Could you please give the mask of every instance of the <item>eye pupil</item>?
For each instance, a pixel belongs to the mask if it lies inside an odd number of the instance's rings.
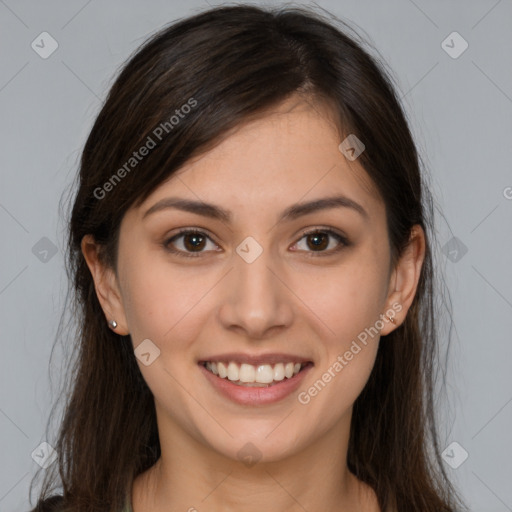
[[[188,234],[184,235],[184,244],[187,250],[200,249],[204,248],[205,237],[204,237],[199,234],[195,233],[190,233],[192,234]],[[191,244],[189,244],[189,239],[191,242]]]
[[[315,248],[319,248],[323,249],[327,246],[328,246],[328,242],[327,238],[328,238],[325,233],[314,233],[308,236],[308,241],[313,239],[313,243],[312,247]],[[326,239],[327,241],[327,245],[325,243]],[[319,242],[319,239],[323,239],[321,240]]]

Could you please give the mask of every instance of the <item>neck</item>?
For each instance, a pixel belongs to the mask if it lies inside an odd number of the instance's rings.
[[[270,512],[290,511],[297,512],[320,510],[327,512],[349,512],[356,510],[367,512],[379,512],[375,495],[371,488],[357,479],[348,469],[346,462],[349,429],[340,430],[339,425],[302,451],[283,457],[276,461],[259,461],[252,466],[225,456],[206,447],[174,424],[159,428],[161,440],[162,455],[155,465],[135,479],[132,494],[133,512],[167,512],[171,510],[225,512],[259,512],[263,510]]]

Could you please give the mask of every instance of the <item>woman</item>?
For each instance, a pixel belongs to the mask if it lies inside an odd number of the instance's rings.
[[[421,177],[418,154],[389,76],[348,32],[335,27],[331,19],[311,10],[241,6],[214,8],[170,25],[150,38],[127,63],[116,80],[85,144],[69,228],[69,271],[76,298],[78,355],[64,418],[55,447],[65,495],[46,499],[57,476],[49,472],[36,510],[166,512],[182,511],[456,511],[462,506],[442,467],[433,408],[436,338],[431,199]]]

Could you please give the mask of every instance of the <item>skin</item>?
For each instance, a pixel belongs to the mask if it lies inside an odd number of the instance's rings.
[[[97,257],[97,247],[90,236],[83,237],[82,250],[94,279],[96,290],[107,320],[117,320],[117,334],[130,334],[134,348],[148,337],[160,350],[160,356],[147,367],[137,360],[143,376],[154,395],[162,455],[157,464],[135,479],[131,495],[134,512],[221,511],[380,511],[373,491],[349,472],[346,462],[352,406],[370,376],[380,339],[402,323],[415,295],[425,251],[424,232],[416,225],[411,240],[396,268],[392,270],[384,204],[357,160],[349,162],[337,147],[342,140],[327,108],[292,97],[264,117],[242,125],[211,151],[193,160],[163,184],[140,206],[127,212],[121,223],[117,272],[102,266]],[[304,356],[315,363],[298,391],[307,390],[350,346],[357,336],[396,304],[402,305],[394,324],[387,320],[379,333],[307,404],[298,403],[296,392],[275,404],[255,407],[238,405],[220,395],[203,376],[196,363],[201,357],[233,351],[251,353],[285,352]],[[170,195],[213,203],[233,212],[231,224],[171,208],[142,218],[145,210]],[[361,204],[368,213],[367,220],[349,207],[327,209],[276,224],[280,212],[290,205],[342,193]],[[206,239],[197,258],[182,257],[166,252],[162,245],[181,228],[201,228],[212,240]],[[352,244],[322,257],[340,244],[331,236],[319,250],[302,231],[306,229],[331,227],[347,237]],[[249,264],[234,251],[248,235],[257,240],[264,252]],[[254,443],[262,457],[254,466],[246,467],[236,454],[248,442]],[[174,248],[192,251],[189,236],[174,240]]]

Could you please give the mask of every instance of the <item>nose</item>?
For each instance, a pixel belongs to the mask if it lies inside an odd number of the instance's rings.
[[[286,277],[283,269],[278,260],[272,258],[269,250],[264,250],[258,258],[250,263],[246,261],[235,252],[233,259],[234,268],[229,272],[224,281],[225,292],[219,311],[219,318],[225,329],[241,331],[248,339],[261,339],[286,328],[291,324],[293,315],[293,294],[286,285]]]

